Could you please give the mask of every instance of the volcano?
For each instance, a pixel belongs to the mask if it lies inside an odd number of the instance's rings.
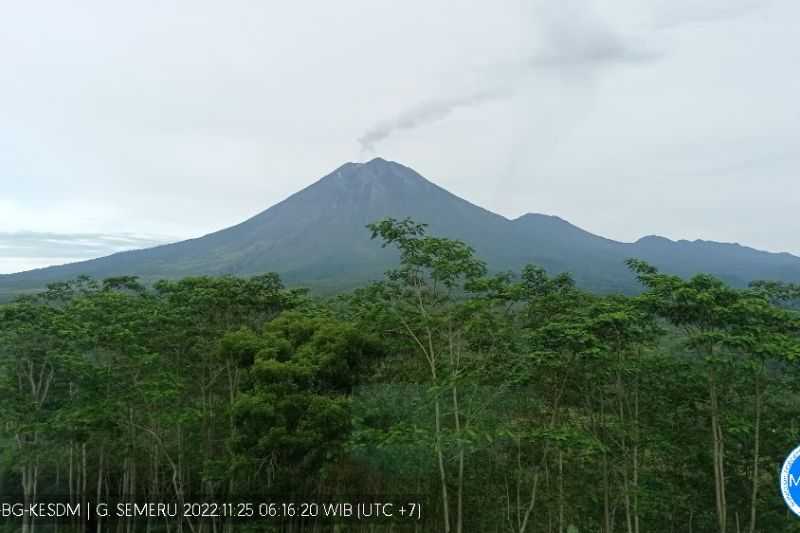
[[[631,243],[613,241],[583,230],[558,217],[531,213],[510,220],[473,204],[445,190],[404,165],[378,158],[365,163],[346,163],[309,186],[242,223],[202,237],[146,249],[122,252],[101,258],[0,276],[0,291],[7,294],[42,288],[48,283],[86,275],[99,279],[113,276],[136,275],[146,281],[195,275],[251,275],[276,271],[288,285],[303,285],[326,292],[349,288],[379,277],[398,260],[396,253],[371,239],[365,225],[385,217],[406,218],[429,224],[429,234],[459,239],[469,243],[493,271],[518,270],[528,263],[538,264],[552,273],[570,272],[581,287],[598,292],[635,292],[638,286],[623,262],[630,256],[646,260],[664,271],[684,276],[700,272],[712,273],[735,286],[743,286],[755,278],[800,282],[800,258],[786,253],[768,253],[736,244],[701,241],[675,241],[652,235]]]

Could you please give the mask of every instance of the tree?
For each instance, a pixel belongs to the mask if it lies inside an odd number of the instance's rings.
[[[223,340],[223,351],[249,370],[248,381],[232,407],[236,429],[235,447],[244,456],[256,462],[247,465],[251,472],[267,472],[267,487],[296,491],[311,487],[300,484],[299,480],[318,474],[322,466],[338,458],[350,433],[350,395],[359,378],[382,353],[378,343],[351,325],[329,317],[294,311],[284,313],[269,324],[261,335],[245,331],[229,334]]]
[[[776,293],[759,285],[753,290],[740,291],[729,287],[719,280],[709,275],[699,275],[687,280],[659,273],[655,268],[641,261],[630,260],[628,264],[648,290],[642,300],[644,305],[683,330],[687,337],[687,346],[704,357],[707,367],[710,420],[711,424],[714,478],[718,529],[720,533],[726,533],[728,521],[728,497],[725,450],[726,437],[723,419],[722,398],[737,364],[743,364],[755,371],[753,433],[753,463],[749,532],[754,533],[756,529],[761,437],[761,422],[764,375],[769,361],[791,361],[800,357],[800,345],[797,338],[798,318],[790,312],[773,307],[769,298]]]
[[[415,223],[409,219],[401,221],[389,218],[369,225],[373,238],[381,237],[384,246],[394,245],[400,252],[400,268],[387,273],[381,294],[387,298],[388,309],[402,327],[403,335],[412,340],[428,367],[431,388],[438,391],[449,390],[453,428],[457,451],[455,510],[455,526],[451,520],[451,503],[448,491],[448,477],[444,447],[443,394],[434,394],[434,447],[439,470],[444,526],[444,532],[449,533],[452,527],[458,533],[463,531],[465,444],[463,433],[465,423],[459,401],[459,382],[465,370],[466,357],[464,340],[463,293],[488,273],[485,264],[474,256],[474,250],[460,241],[426,236],[424,225]]]

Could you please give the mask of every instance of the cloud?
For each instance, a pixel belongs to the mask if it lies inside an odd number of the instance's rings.
[[[378,122],[357,139],[364,153],[374,152],[376,144],[388,138],[397,131],[416,129],[444,119],[460,108],[478,107],[488,102],[511,97],[525,78],[543,74],[543,70],[594,70],[600,67],[618,64],[638,64],[657,60],[662,54],[646,44],[643,40],[616,30],[603,19],[593,14],[588,3],[578,0],[554,8],[549,4],[540,4],[531,29],[539,38],[539,44],[520,48],[516,57],[507,58],[507,63],[493,65],[495,72],[484,72],[484,78],[494,78],[498,70],[504,71],[500,79],[492,79],[493,88],[458,92],[448,97],[427,101],[401,112],[392,118]]]
[[[490,101],[506,98],[511,94],[508,89],[479,91],[466,95],[428,101],[409,109],[390,119],[378,123],[364,133],[358,140],[364,152],[373,152],[376,144],[392,135],[396,130],[410,130],[430,124],[445,118],[458,109],[478,106]]]
[[[616,64],[635,64],[657,60],[662,55],[648,44],[645,39],[628,32],[621,31],[610,24],[608,20],[596,14],[586,2],[572,1],[554,7],[550,4],[541,4],[538,14],[541,37],[540,45],[531,60],[531,66],[536,67],[575,68],[580,67],[591,68]]]
[[[99,257],[127,250],[146,248],[163,244],[172,240],[163,237],[139,235],[126,233],[114,234],[88,233],[55,233],[21,231],[17,232],[0,232],[0,271],[6,270],[10,272],[20,270],[19,265],[23,268],[33,268]]]
[[[795,215],[800,207],[798,158],[788,157],[800,137],[797,97],[800,86],[796,41],[800,2],[789,0],[592,0],[464,2],[441,0],[317,2],[310,12],[305,2],[177,0],[169,11],[158,2],[45,2],[49,17],[41,17],[42,2],[9,2],[0,22],[0,100],[4,102],[0,132],[0,231],[129,232],[195,237],[234,224],[280,200],[359,154],[359,137],[383,154],[419,169],[448,189],[510,217],[530,210],[551,212],[619,240],[634,240],[646,231],[674,237],[747,242],[761,248],[798,250]],[[726,211],[691,220],[676,215],[678,207],[719,205],[724,191]],[[19,271],[33,264],[5,259],[0,271]],[[492,100],[482,94],[503,89],[514,96]],[[781,195],[763,195],[764,183]]]
[[[672,0],[661,0],[655,5],[656,17],[655,26],[660,29],[669,29],[690,24],[704,24],[727,21],[748,15],[754,11],[768,7],[772,0],[726,0],[722,2],[707,1],[688,5],[677,3]]]
[[[572,68],[579,67],[596,67],[606,65],[640,63],[650,62],[659,58],[660,53],[647,47],[631,38],[612,31],[608,28],[600,25],[554,24],[547,28],[550,37],[546,46],[532,57],[530,64],[534,67]]]

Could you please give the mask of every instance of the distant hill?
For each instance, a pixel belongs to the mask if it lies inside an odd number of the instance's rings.
[[[637,257],[657,265],[662,270],[686,276],[700,271],[714,274],[739,287],[756,278],[800,282],[800,257],[764,252],[734,244],[699,241],[674,241],[653,235],[630,244],[599,237],[554,216],[529,214],[510,220],[461,199],[403,165],[378,158],[366,163],[347,163],[310,186],[240,224],[202,237],[147,249],[123,252],[97,259],[0,276],[0,295],[41,288],[47,283],[84,274],[97,278],[131,274],[147,280],[205,274],[249,275],[277,271],[287,283],[305,285],[322,290],[344,289],[378,277],[395,262],[396,255],[370,239],[366,224],[388,216],[428,223],[432,234],[461,239],[472,245],[493,270],[518,270],[527,263],[539,264],[552,272],[570,271],[582,287],[603,292],[635,292],[637,285],[623,263],[626,258]]]

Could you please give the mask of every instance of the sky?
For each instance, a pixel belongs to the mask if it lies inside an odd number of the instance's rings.
[[[403,163],[461,197],[510,218],[533,212],[557,215],[596,234],[627,242],[648,235],[742,243],[761,249],[800,254],[800,35],[797,31],[800,3],[795,0],[461,0],[358,0],[273,2],[258,0],[162,0],[70,2],[37,0],[5,3],[0,21],[0,274],[203,235],[249,218],[347,162],[381,157]]]

